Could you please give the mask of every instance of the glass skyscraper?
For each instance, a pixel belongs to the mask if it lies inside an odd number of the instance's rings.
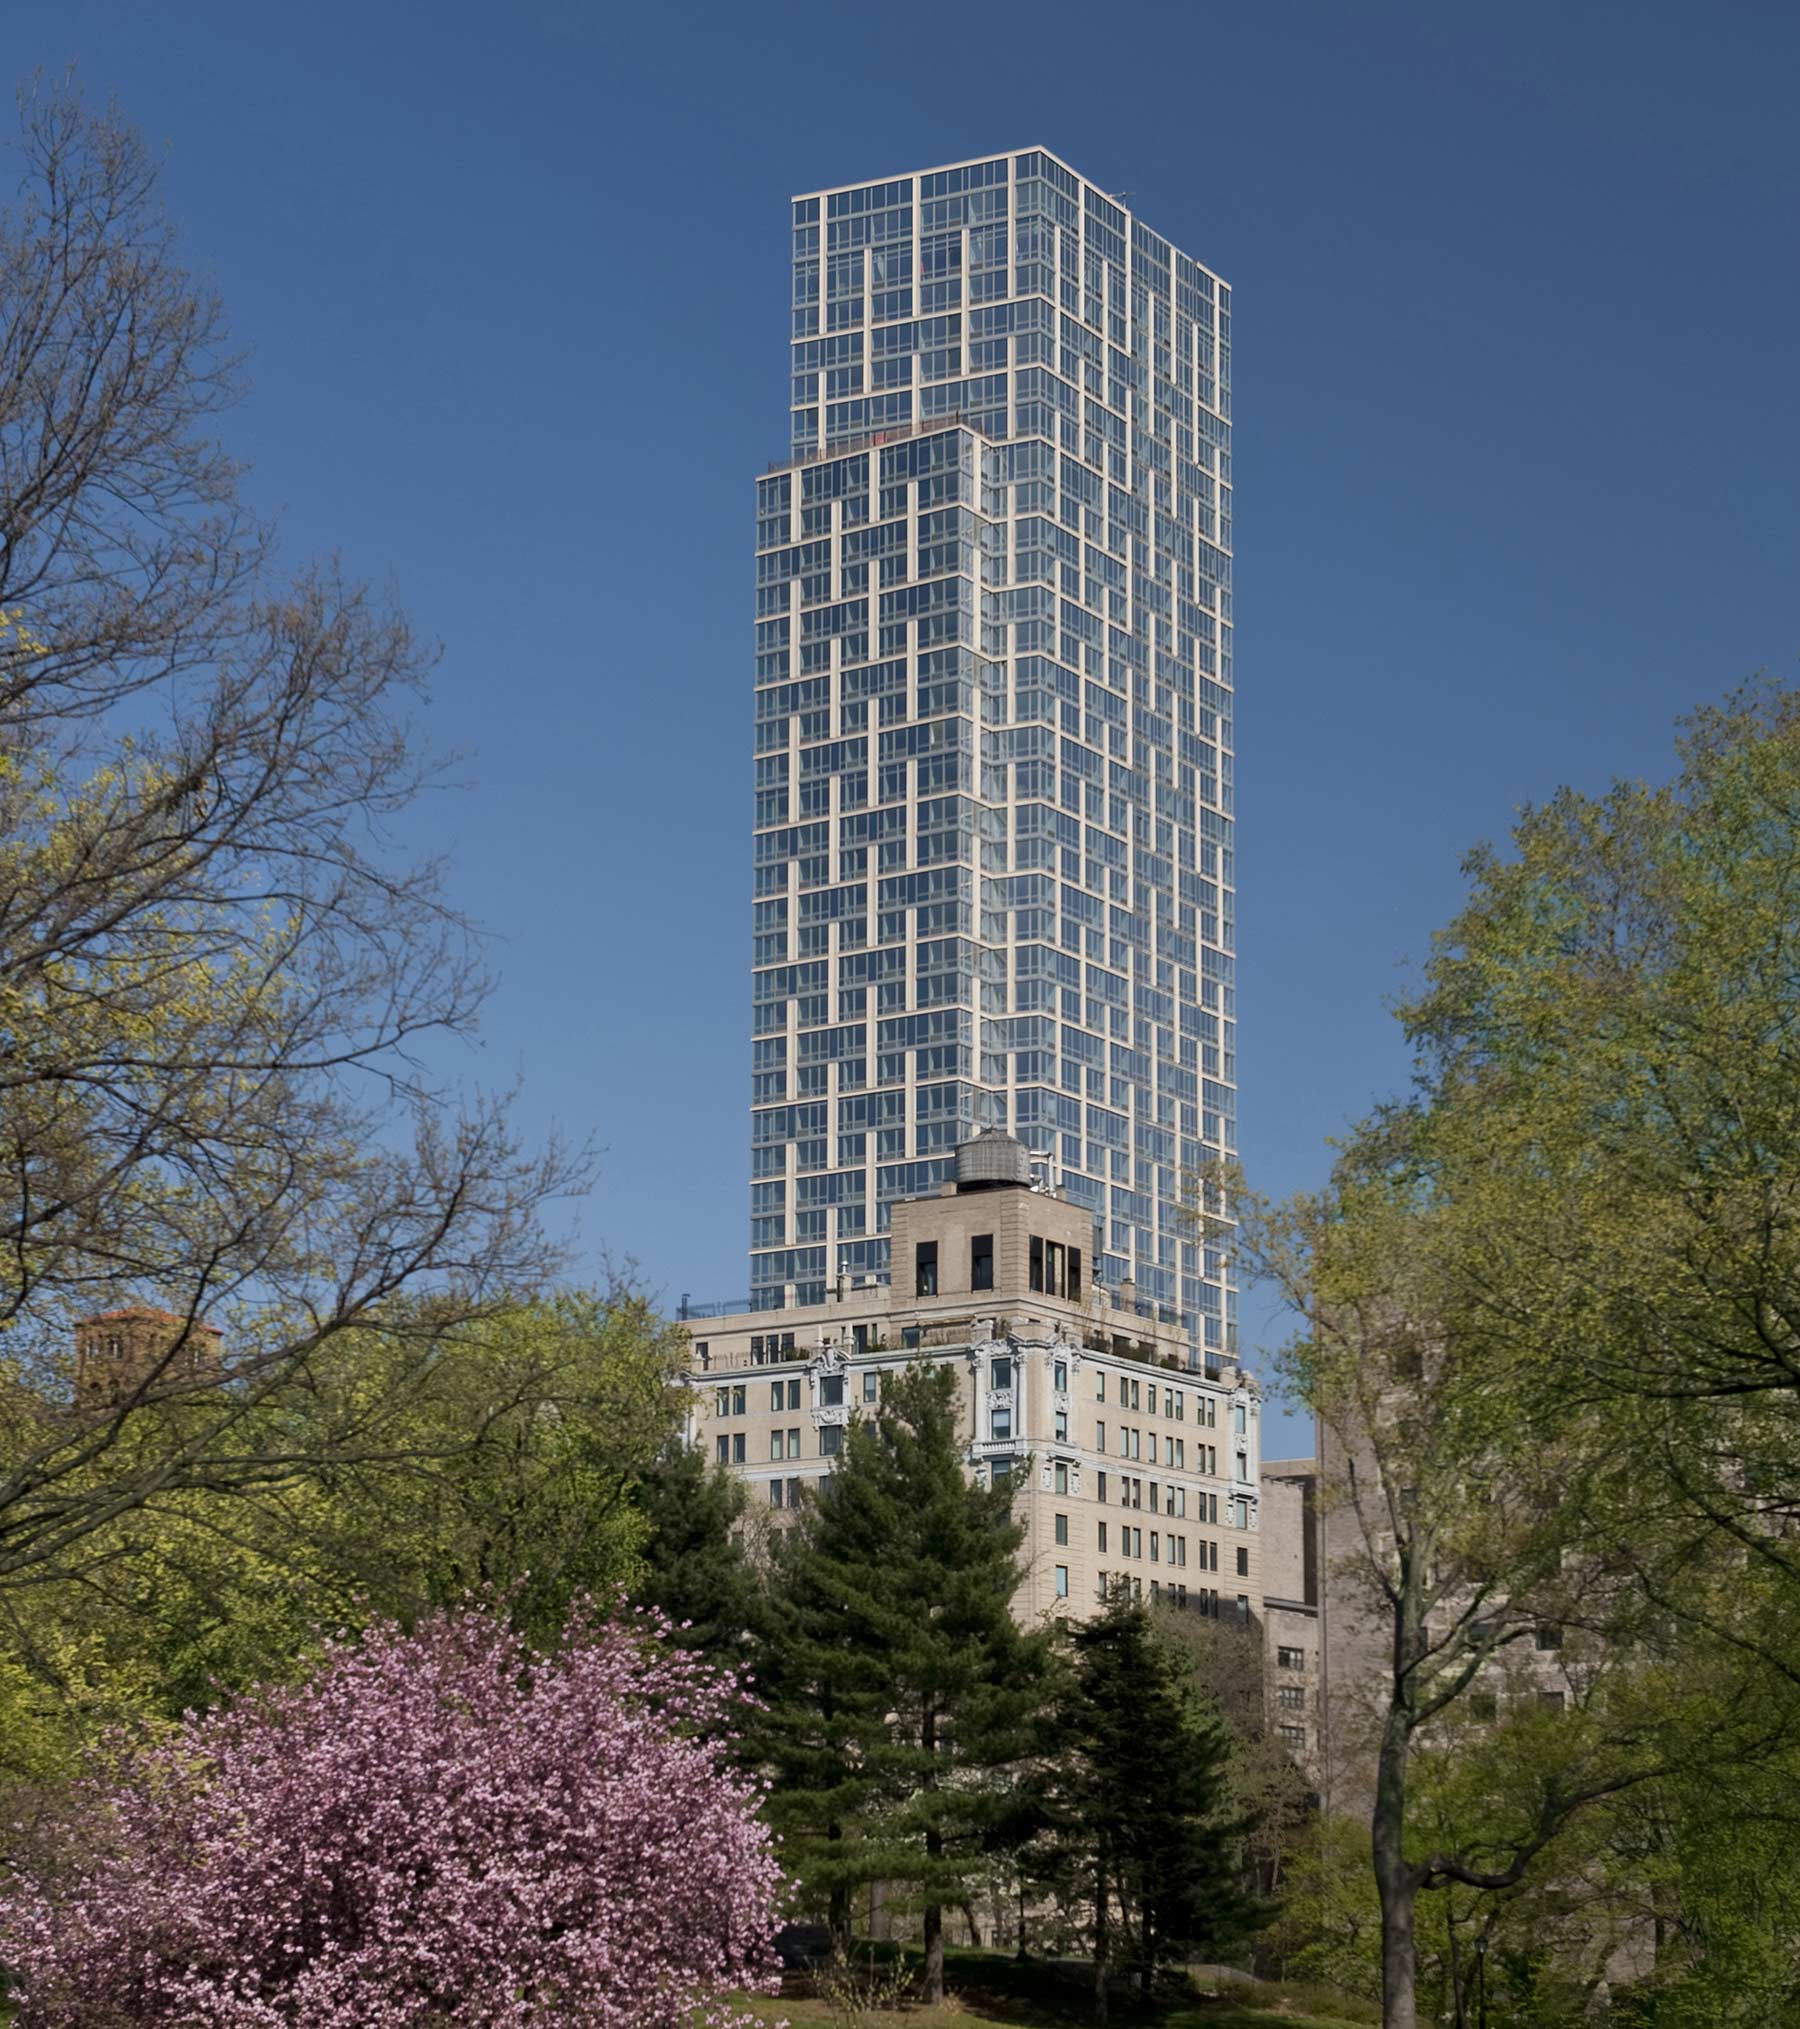
[[[1236,1147],[1229,287],[1051,154],[1032,150],[801,197],[793,202],[792,459],[757,482],[751,1305],[821,1302],[829,1282],[886,1275],[889,1207],[946,1179],[956,1144],[987,1126],[1005,1127],[1036,1152],[1046,1181],[1093,1213],[1101,1273],[1211,1349],[1235,1348],[1234,1300],[1223,1262],[1183,1217],[1194,1167]]]

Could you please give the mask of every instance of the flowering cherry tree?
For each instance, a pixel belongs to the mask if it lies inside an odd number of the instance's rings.
[[[332,1645],[310,1681],[198,1718],[86,1781],[43,1852],[0,1888],[0,1958],[18,1983],[17,2029],[93,2029],[125,2023],[163,2029],[362,2029],[364,2025],[567,2025],[573,2029],[663,2029],[671,2023],[733,2024],[728,1992],[772,1989],[780,1874],[752,1784],[731,1769],[721,1742],[745,1696],[733,1678],[655,1642],[645,1620],[624,1626],[581,1615],[553,1652],[535,1653],[489,1607],[437,1616],[408,1636],[392,1625]]]

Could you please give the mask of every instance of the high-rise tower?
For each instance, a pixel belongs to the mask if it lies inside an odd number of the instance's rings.
[[[1185,1180],[1206,1157],[1236,1149],[1229,288],[1052,155],[1037,149],[797,198],[793,205],[793,458],[758,481],[751,1304],[818,1303],[829,1282],[886,1272],[888,1208],[946,1178],[955,1146],[985,1126],[1005,1126],[1036,1153],[1058,1190],[1093,1213],[1100,1272],[1213,1349],[1233,1347],[1236,1321],[1223,1263],[1184,1220]]]

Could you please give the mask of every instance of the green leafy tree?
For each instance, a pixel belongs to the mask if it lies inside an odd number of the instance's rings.
[[[1715,1782],[1780,1750],[1800,1669],[1800,1238],[1791,1160],[1800,1114],[1800,702],[1761,686],[1692,722],[1671,784],[1621,783],[1600,799],[1563,792],[1519,821],[1511,854],[1475,853],[1470,900],[1437,943],[1422,992],[1402,1012],[1418,1056],[1415,1092],[1348,1138],[1327,1191],[1276,1212],[1243,1199],[1246,1254],[1291,1299],[1303,1322],[1287,1357],[1289,1378],[1336,1444],[1326,1492],[1358,1546],[1337,1581],[1361,1592],[1383,1651],[1374,1752],[1373,1859],[1383,1907],[1388,2021],[1412,2023],[1413,1926],[1419,1892],[1514,1894],[1534,1878],[1547,1888],[1630,1791]],[[1582,1630],[1604,1662],[1568,1692],[1561,1724],[1493,1761],[1498,1807],[1423,1817],[1408,1804],[1415,1759],[1470,1694],[1543,1622]],[[1680,1687],[1698,1667],[1722,1726],[1684,1729]]]
[[[874,1416],[851,1424],[839,1463],[779,1542],[773,1565],[774,1624],[757,1676],[770,1706],[759,1744],[775,1781],[768,1808],[803,1890],[847,1943],[852,1891],[865,1883],[887,1883],[920,1909],[925,1947],[924,1992],[933,2001],[943,1994],[943,1910],[968,1903],[1008,1832],[1010,1775],[1027,1753],[1044,1680],[1048,1637],[1020,1629],[1012,1614],[1022,1536],[1006,1489],[971,1484],[957,1422],[955,1377],[949,1369],[920,1364],[890,1378]]]
[[[1598,798],[1566,790],[1519,819],[1507,854],[1484,848],[1470,858],[1470,899],[1437,941],[1423,989],[1402,1012],[1417,1050],[1421,1107],[1444,1148],[1483,1148],[1487,1184],[1480,1217],[1461,1220],[1460,1294],[1491,1339],[1552,1364],[1565,1391],[1596,1401],[1641,1470],[1611,1514],[1616,1551],[1671,1613],[1719,1604],[1718,1588],[1694,1583],[1680,1544],[1703,1566],[1722,1539],[1785,1592],[1800,1594],[1800,1207],[1793,1159],[1800,1117],[1800,696],[1760,683],[1688,722],[1669,783],[1621,782]],[[1800,1606],[1761,1600],[1757,1619],[1720,1625],[1800,1677]],[[1449,1180],[1464,1193],[1471,1165],[1464,1159]]]
[[[634,1603],[660,1611],[671,1622],[676,1643],[698,1649],[726,1664],[752,1644],[766,1617],[764,1585],[744,1546],[748,1494],[741,1478],[709,1464],[694,1447],[672,1439],[638,1478],[631,1499],[644,1531],[637,1547],[639,1575],[631,1590]]]
[[[1159,1970],[1193,1956],[1222,1957],[1248,1933],[1255,1908],[1239,1886],[1245,1821],[1236,1812],[1229,1772],[1231,1736],[1217,1705],[1196,1685],[1190,1660],[1121,1589],[1098,1616],[1069,1630],[1071,1661],[1056,1716],[1058,1766],[1051,1780],[1049,1845],[1070,1901],[1087,1909],[1099,2018],[1107,2019],[1109,1986],[1116,1970],[1135,1980],[1142,2002],[1149,2003]]]
[[[387,1616],[406,1624],[484,1588],[507,1596],[515,1622],[532,1637],[555,1638],[576,1594],[604,1595],[637,1579],[647,1526],[634,1492],[667,1441],[680,1401],[671,1383],[683,1340],[627,1283],[598,1295],[567,1295],[458,1327],[402,1394],[386,1364],[412,1360],[373,1332],[339,1335],[239,1426],[243,1443],[261,1453],[290,1448],[308,1463],[272,1482],[170,1490],[86,1536],[81,1564],[0,1601],[0,1706],[15,1716],[0,1735],[0,1769],[16,1778],[54,1773],[81,1739],[114,1719],[170,1719],[255,1683],[289,1680],[303,1669],[327,1631]],[[122,1443],[157,1448],[169,1440],[158,1426],[195,1413],[180,1399],[147,1404]],[[348,1429],[352,1439],[337,1457],[332,1433]]]

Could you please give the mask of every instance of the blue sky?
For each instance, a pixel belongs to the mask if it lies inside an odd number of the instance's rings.
[[[328,549],[397,591],[445,650],[428,719],[439,745],[469,750],[468,790],[428,815],[455,855],[457,892],[496,932],[501,984],[468,1076],[521,1086],[523,1120],[597,1142],[599,1183],[578,1214],[582,1257],[635,1255],[657,1289],[722,1297],[746,1287],[752,483],[785,446],[786,200],[791,191],[1041,142],[1112,190],[1235,285],[1241,1074],[1244,1154],[1264,1187],[1285,1192],[1321,1176],[1325,1138],[1407,1075],[1387,1005],[1459,897],[1461,853],[1559,784],[1665,770],[1673,718],[1763,667],[1791,676],[1800,639],[1800,274],[1793,123],[1800,11],[1777,5],[1423,7],[1254,5],[612,7],[540,0],[507,6],[4,0],[12,68],[79,66],[166,150],[169,204],[253,349],[253,392],[231,429],[295,556]],[[1252,1300],[1250,1343],[1279,1330]]]

